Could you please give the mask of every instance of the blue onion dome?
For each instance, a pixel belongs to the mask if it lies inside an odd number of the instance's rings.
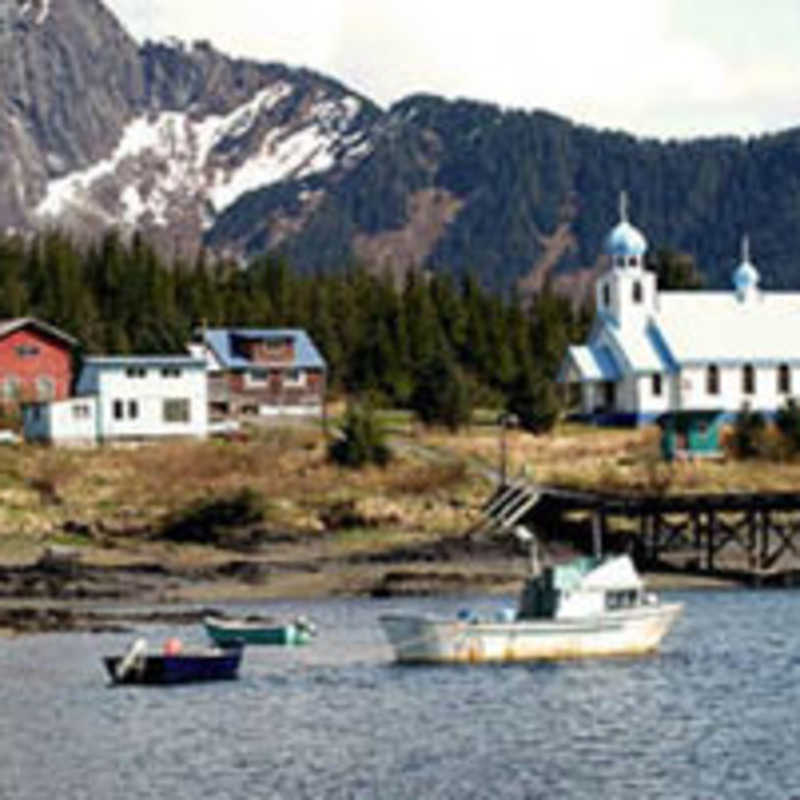
[[[628,221],[627,212],[627,194],[623,191],[620,196],[620,221],[610,232],[606,238],[604,248],[606,254],[615,257],[644,257],[648,246],[646,239],[639,229],[634,226]]]
[[[623,220],[614,227],[608,235],[605,242],[605,252],[612,256],[643,256],[647,250],[647,240],[640,231],[626,220]]]
[[[760,273],[750,259],[749,238],[745,236],[742,243],[742,258],[741,262],[734,273],[733,279],[734,287],[738,293],[742,293],[748,290],[757,288],[760,281]]]

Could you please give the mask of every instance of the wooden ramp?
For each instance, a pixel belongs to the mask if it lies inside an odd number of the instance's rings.
[[[497,531],[510,531],[529,515],[542,496],[539,486],[521,481],[515,481],[507,484],[501,484],[481,509],[482,515],[478,523],[471,529],[471,533],[485,533]]]

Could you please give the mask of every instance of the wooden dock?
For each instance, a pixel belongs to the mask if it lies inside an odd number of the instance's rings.
[[[669,567],[681,571],[716,575],[728,573],[750,578],[755,582],[782,575],[800,575],[800,492],[699,494],[622,494],[577,491],[516,481],[499,486],[483,509],[486,528],[510,530],[521,524],[539,532],[544,539],[558,539],[560,532],[582,526],[589,549],[595,553],[627,551],[632,553],[641,568]]]

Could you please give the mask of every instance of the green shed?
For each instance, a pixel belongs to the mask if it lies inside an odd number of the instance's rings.
[[[699,458],[720,456],[722,452],[720,436],[723,418],[723,411],[719,409],[711,410],[685,410],[668,412],[660,416],[657,421],[661,429],[661,451],[666,460]]]

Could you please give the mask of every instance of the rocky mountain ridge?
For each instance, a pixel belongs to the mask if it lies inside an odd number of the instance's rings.
[[[142,230],[169,255],[193,255],[202,244],[216,252],[242,257],[279,249],[299,270],[335,269],[357,260],[376,270],[400,273],[409,268],[476,272],[488,287],[535,289],[551,273],[582,285],[596,268],[603,236],[615,220],[617,193],[624,187],[630,192],[633,218],[655,247],[668,246],[693,253],[711,286],[728,286],[742,233],[749,232],[766,287],[800,286],[794,255],[800,246],[800,134],[797,130],[746,141],[729,138],[664,143],[581,126],[548,113],[506,110],[487,104],[422,95],[405,98],[386,111],[336,81],[308,70],[227,57],[207,43],[136,43],[100,0],[0,0],[0,228],[29,230],[57,224],[89,237],[113,226],[125,231]]]

